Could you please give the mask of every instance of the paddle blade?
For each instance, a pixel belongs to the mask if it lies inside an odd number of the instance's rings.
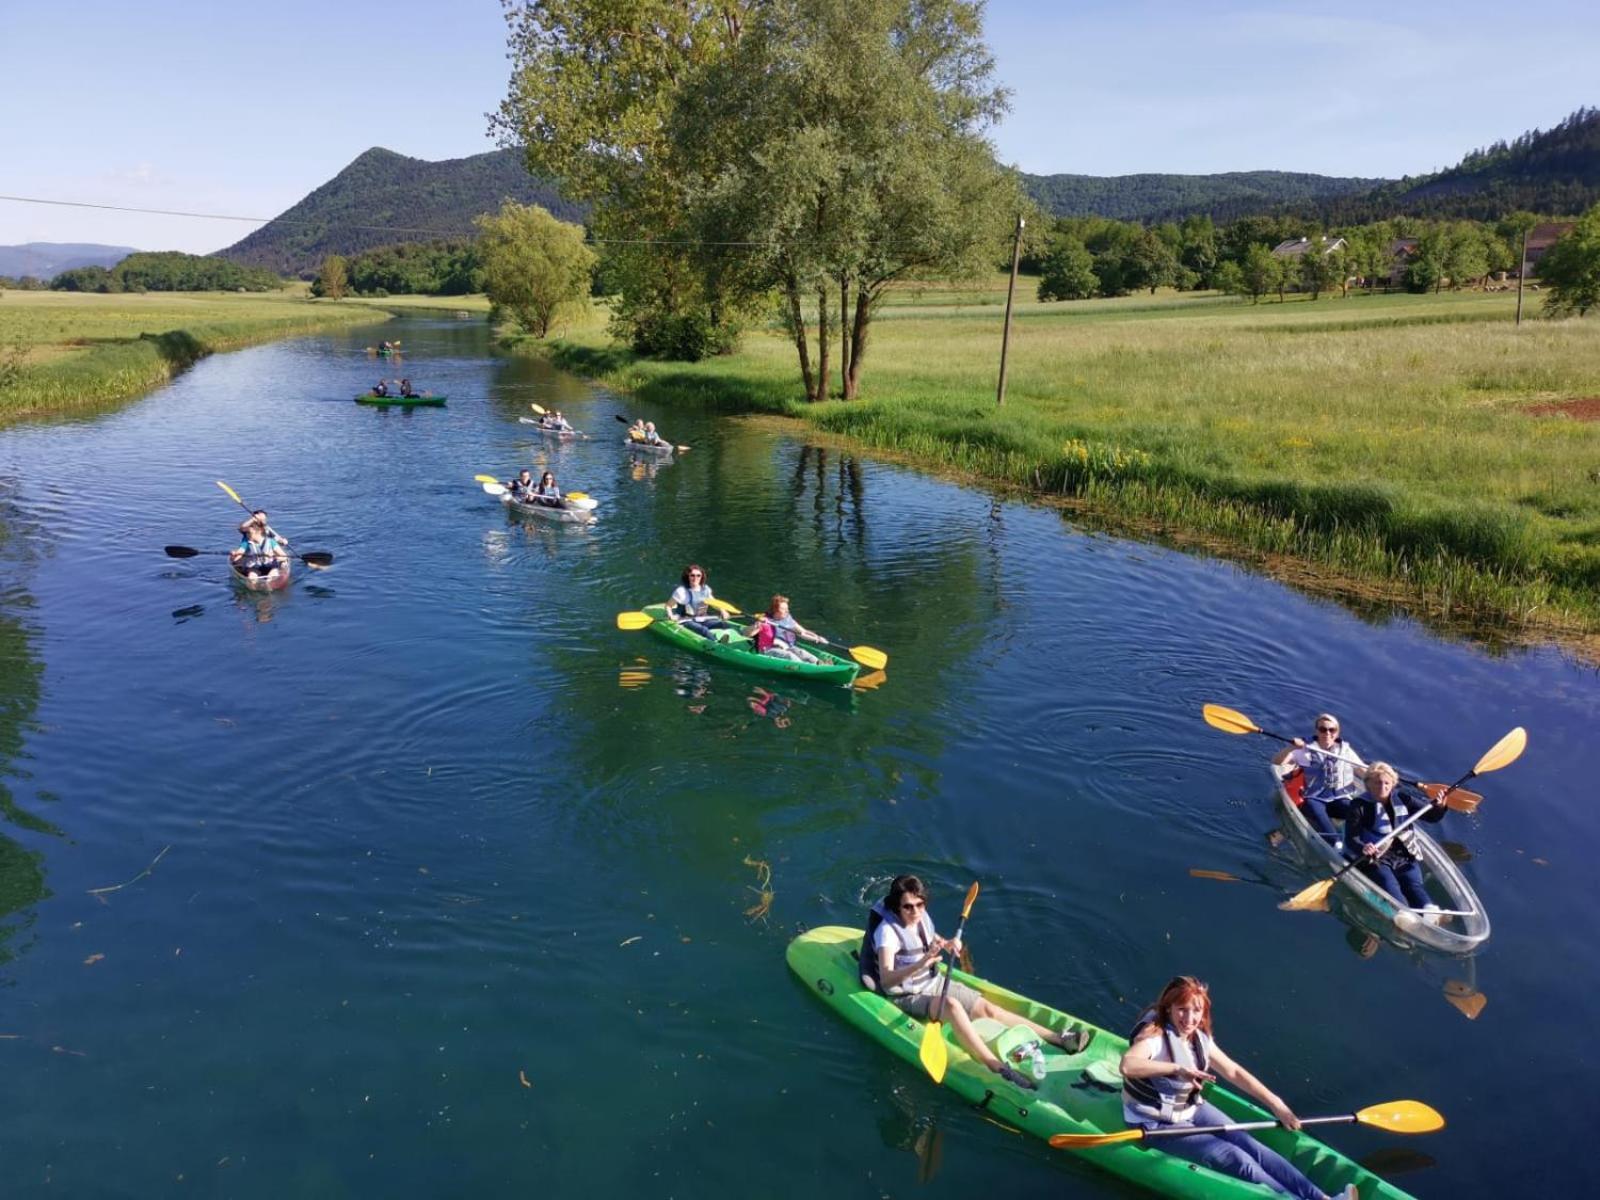
[[[885,653],[870,646],[854,646],[849,648],[849,653],[855,661],[871,670],[883,670],[887,667],[888,657]]]
[[[1448,1002],[1470,1020],[1476,1020],[1488,1002],[1486,996],[1469,983],[1458,980],[1448,980],[1444,986],[1443,995]]]
[[[1199,868],[1190,868],[1189,873],[1191,877],[1224,882],[1241,882],[1240,877],[1223,871]]]
[[[216,484],[220,488],[235,502],[244,505],[244,503],[237,493],[223,481],[217,479]]]
[[[584,511],[592,511],[598,508],[598,502],[589,497],[576,498],[570,495],[568,495],[569,507]]]
[[[530,409],[534,412],[540,415],[546,415],[547,410],[538,404],[536,403],[530,403]]]
[[[1416,1100],[1401,1100],[1360,1109],[1354,1116],[1360,1123],[1395,1133],[1408,1134],[1421,1134],[1434,1132],[1444,1127],[1445,1121],[1442,1115],[1430,1106]]]
[[[1437,800],[1439,796],[1448,793],[1446,797],[1446,805],[1452,811],[1468,814],[1473,813],[1482,802],[1483,798],[1480,794],[1463,789],[1449,791],[1448,785],[1436,782],[1425,782],[1420,783],[1420,790],[1432,800]]]
[[[1244,713],[1218,705],[1208,703],[1203,706],[1203,716],[1206,723],[1218,729],[1231,734],[1244,734],[1262,732]]]
[[[1331,879],[1324,879],[1307,887],[1286,901],[1279,904],[1279,909],[1285,911],[1328,911],[1327,899],[1335,881]]]
[[[627,425],[631,423],[628,417],[618,414],[614,414],[614,419],[619,422]]]
[[[941,1083],[946,1073],[948,1062],[947,1048],[939,1021],[930,1020],[925,1027],[919,1050],[919,1059],[930,1077],[936,1083]]]
[[[335,556],[330,552],[322,551],[310,551],[299,556],[307,565],[316,568],[324,568],[332,565]]]
[[[711,607],[715,608],[727,616],[731,616],[742,615],[741,610],[730,603],[716,598],[712,598],[706,602]]]
[[[690,451],[692,447],[685,445],[676,445],[675,450],[679,453],[686,453]]]
[[[167,556],[175,558],[189,558],[199,555],[202,551],[186,546],[169,545],[164,547],[164,551]]]
[[[571,491],[565,494],[569,500],[582,500],[591,498],[587,493],[579,491]]]
[[[482,483],[499,483],[498,479],[494,476],[486,474],[477,474],[473,476],[475,481]]]
[[[966,895],[961,914],[963,921],[967,918],[979,893],[980,886],[978,881],[974,881],[970,886]]]
[[[1526,746],[1527,736],[1524,727],[1516,727],[1507,734],[1478,761],[1471,774],[1479,775],[1500,769],[1515,761],[1522,753]]]
[[[864,675],[859,675],[853,682],[852,687],[857,690],[874,690],[888,680],[885,671],[878,670]]]
[[[509,491],[502,485],[497,482],[486,482],[481,485],[484,492],[494,496],[503,496]]]
[[[1053,1148],[1076,1150],[1118,1144],[1142,1139],[1145,1131],[1140,1128],[1132,1128],[1105,1134],[1076,1134],[1064,1133],[1052,1135],[1049,1139],[1049,1143]]]
[[[617,614],[616,623],[618,629],[628,631],[634,631],[646,629],[652,624],[654,619],[648,614],[643,612],[625,612]]]

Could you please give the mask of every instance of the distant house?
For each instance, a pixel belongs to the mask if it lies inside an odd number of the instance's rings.
[[[1531,277],[1537,274],[1537,263],[1555,242],[1574,227],[1575,221],[1542,223],[1537,225],[1529,232],[1526,244],[1526,274]]]
[[[1275,257],[1286,259],[1298,259],[1308,252],[1312,245],[1307,237],[1284,241],[1274,248],[1272,252]],[[1324,236],[1320,236],[1317,243],[1324,257],[1345,246],[1347,241],[1341,237],[1330,240]]]
[[[1412,260],[1418,252],[1420,242],[1418,238],[1407,237],[1392,239],[1388,247],[1388,255],[1390,266],[1387,284],[1394,286],[1401,284]]]

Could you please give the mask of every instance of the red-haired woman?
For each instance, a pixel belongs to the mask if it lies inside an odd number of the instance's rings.
[[[1202,1085],[1219,1077],[1260,1102],[1285,1128],[1299,1129],[1299,1119],[1276,1094],[1225,1054],[1212,1039],[1211,1004],[1206,984],[1186,975],[1169,981],[1156,1003],[1139,1018],[1122,1061],[1124,1115],[1129,1124],[1149,1129],[1180,1124],[1205,1126],[1227,1124],[1230,1116],[1201,1098]],[[1210,1168],[1305,1200],[1329,1200],[1327,1195],[1286,1159],[1243,1132],[1162,1138],[1161,1149]],[[1341,1195],[1354,1196],[1353,1185]]]

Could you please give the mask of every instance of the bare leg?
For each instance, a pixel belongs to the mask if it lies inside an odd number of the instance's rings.
[[[971,1055],[981,1061],[990,1071],[999,1072],[1002,1065],[1000,1060],[978,1035],[969,1016],[960,1002],[947,997],[943,1000],[948,1011],[945,1015],[961,1043]],[[935,1000],[930,1007],[930,1020],[939,1019],[938,1015],[941,1001]]]
[[[1061,1034],[1020,1015],[1001,1008],[982,998],[973,1010],[972,1016],[976,1018],[989,1018],[1007,1026],[1026,1025],[1044,1038],[1048,1043],[1073,1052],[1081,1048],[1078,1044],[1076,1034]],[[1072,1044],[1064,1046],[1064,1041]]]

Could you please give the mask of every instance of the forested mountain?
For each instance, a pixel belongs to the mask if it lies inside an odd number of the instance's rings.
[[[584,209],[562,199],[554,186],[529,176],[517,151],[504,149],[455,160],[428,162],[376,147],[361,154],[341,172],[266,225],[218,254],[238,263],[265,267],[284,274],[310,276],[330,252],[347,255],[398,242],[473,237],[473,217],[496,210],[507,197],[526,204],[539,204],[565,220],[581,221]]]
[[[1181,219],[1199,213],[1216,217],[1270,211],[1292,205],[1352,194],[1363,195],[1388,181],[1378,178],[1350,178],[1275,171],[1251,171],[1203,175],[1141,174],[1107,177],[1071,174],[1022,176],[1029,193],[1039,205],[1054,216],[1099,216],[1147,222]]]
[[[1330,223],[1367,222],[1402,215],[1492,220],[1517,209],[1554,215],[1575,215],[1600,200],[1600,108],[1579,109],[1550,130],[1527,132],[1509,143],[1501,141],[1469,153],[1456,166],[1435,174],[1388,183],[1364,196],[1338,197],[1321,201],[1317,213]]]
[[[15,278],[26,276],[47,280],[62,271],[78,267],[90,266],[111,267],[128,255],[134,252],[134,248],[96,244],[34,242],[15,246],[0,246],[0,276]]]

